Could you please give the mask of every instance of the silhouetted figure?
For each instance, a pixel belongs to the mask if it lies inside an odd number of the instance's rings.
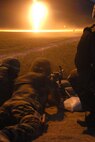
[[[84,111],[90,111],[90,113],[87,117],[86,115],[86,123],[89,128],[93,126],[95,127],[95,24],[90,27],[86,27],[84,30],[80,40],[77,47],[77,52],[75,58],[76,71],[75,69],[68,78],[72,85],[74,89],[75,89],[79,96],[81,101],[82,105]],[[92,15],[94,19],[95,17],[95,5],[94,6],[93,12]],[[94,3],[95,4],[95,0],[92,0]]]
[[[81,38],[77,47],[77,52],[75,58],[75,63],[77,70],[74,70],[71,74],[71,76],[69,76],[69,79],[72,85],[76,91],[78,93],[81,100],[82,104],[84,110],[93,110],[94,112],[95,106],[95,95],[94,97],[95,89],[95,54],[94,56],[95,52],[95,32],[93,30],[95,29],[95,25],[94,27],[85,28],[83,32],[83,34]]]

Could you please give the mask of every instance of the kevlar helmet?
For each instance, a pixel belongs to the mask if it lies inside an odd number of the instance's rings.
[[[43,58],[39,58],[35,60],[32,66],[32,69],[31,70],[35,72],[42,73],[43,73],[47,76],[49,76],[51,73],[51,66],[49,61],[47,60],[49,59]]]
[[[20,71],[20,63],[18,59],[12,58],[6,58],[8,59],[4,59],[2,63],[2,66],[6,67],[8,70],[8,75],[10,79],[13,78],[11,79],[15,79],[18,75]]]

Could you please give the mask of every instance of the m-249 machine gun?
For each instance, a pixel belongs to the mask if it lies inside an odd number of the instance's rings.
[[[60,66],[59,65],[59,70],[60,71],[51,73],[50,77],[51,85],[51,92],[53,93],[51,93],[53,96],[53,98],[58,106],[63,106],[63,103],[66,99],[71,97],[70,93],[66,90],[66,87],[70,87],[70,84],[68,80],[66,80],[64,69]]]

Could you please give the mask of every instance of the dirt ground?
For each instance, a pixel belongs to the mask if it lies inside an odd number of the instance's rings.
[[[27,73],[29,70],[31,66],[31,64],[34,60],[35,59],[39,57],[45,57],[49,59],[54,65],[53,69],[58,71],[58,66],[61,65],[65,70],[67,74],[75,67],[74,64],[74,59],[78,42],[80,38],[80,34],[77,38],[74,31],[74,36],[70,36],[66,37],[63,32],[62,35],[59,39],[59,34],[53,33],[58,36],[58,38],[34,38],[32,34],[30,33],[0,33],[0,61],[1,61],[6,58],[11,57],[15,57],[19,59],[21,63],[21,74]],[[49,116],[48,127],[46,131],[47,132],[44,132],[42,136],[41,136],[32,142],[95,142],[95,137],[90,134],[85,133],[86,128],[81,126],[77,123],[77,120],[80,119],[84,120],[84,113],[82,112],[75,112],[73,113],[69,112],[65,112],[65,114],[61,112],[57,114],[56,115],[57,111],[55,107],[50,108],[46,110],[50,115]]]
[[[56,107],[51,107],[46,110],[49,114],[49,115],[48,119],[49,118],[47,131],[41,136],[32,142],[95,142],[95,136],[91,135],[93,134],[88,134],[86,130],[86,127],[80,126],[77,122],[77,120],[84,120],[85,114],[84,112],[67,112],[63,113],[63,111],[60,111],[58,114],[57,111]]]

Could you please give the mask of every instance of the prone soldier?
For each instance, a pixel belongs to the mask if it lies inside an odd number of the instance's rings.
[[[5,142],[28,142],[35,138],[36,137],[41,133],[41,128],[43,119],[41,119],[42,113],[43,115],[44,107],[45,105],[48,97],[48,93],[49,81],[48,76],[50,75],[51,71],[50,63],[48,60],[44,59],[39,59],[35,61],[32,67],[32,71],[29,73],[20,77],[16,80],[15,86],[15,90],[10,99],[3,104],[0,108],[0,141]]]

